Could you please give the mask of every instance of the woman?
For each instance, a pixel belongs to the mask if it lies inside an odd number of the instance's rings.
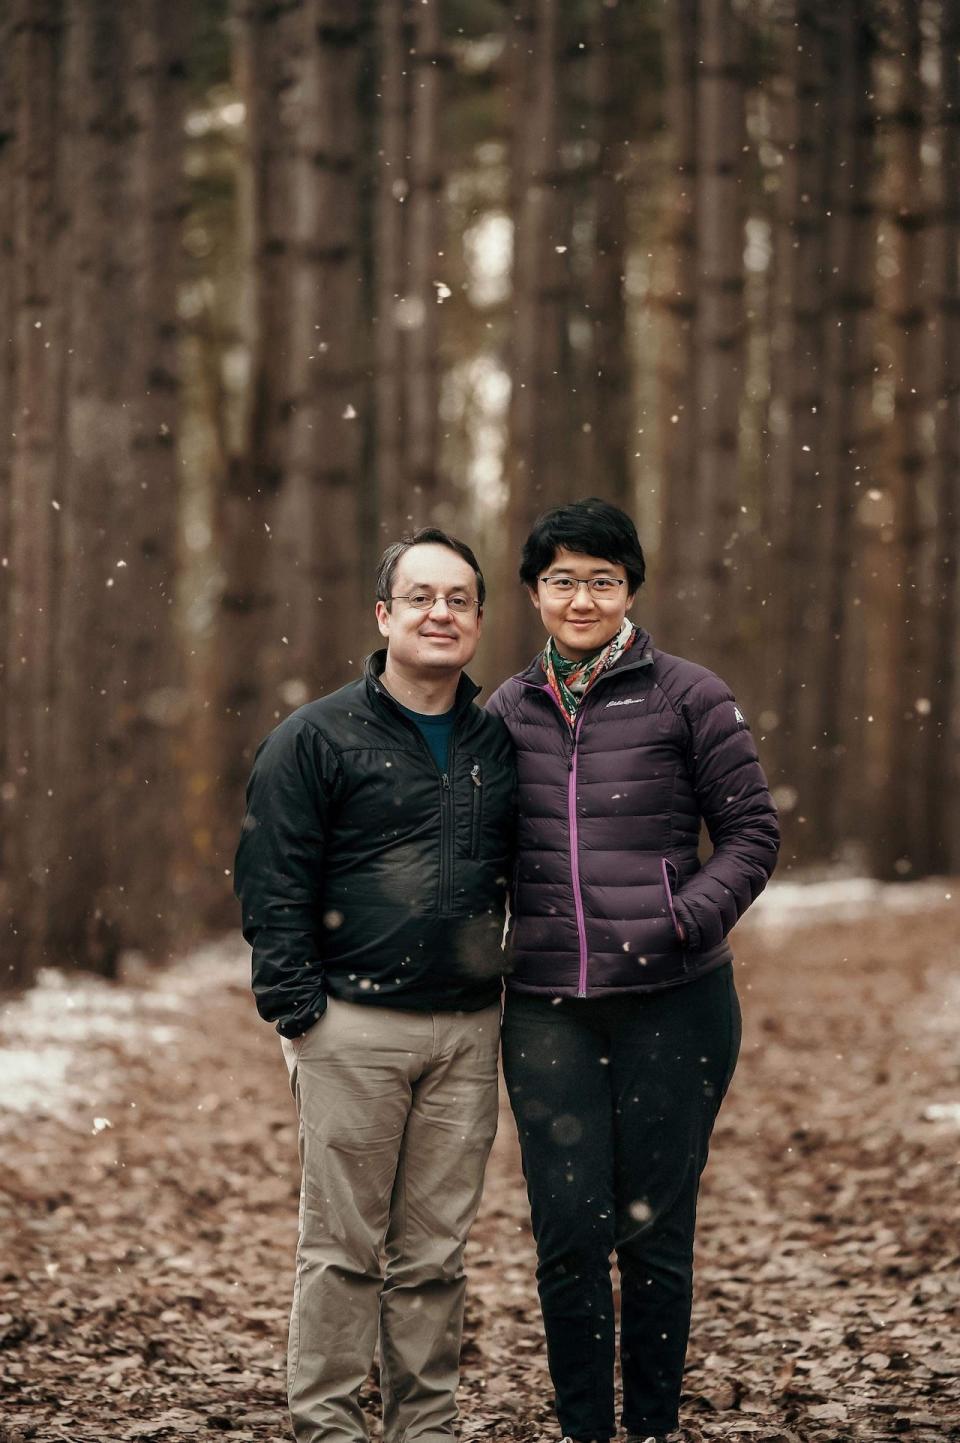
[[[727,934],[773,871],[779,842],[776,815],[746,722],[724,682],[700,665],[660,652],[626,616],[644,577],[644,557],[632,520],[617,507],[592,499],[554,509],[539,519],[524,546],[520,574],[547,632],[547,645],[526,670],[502,684],[488,706],[505,721],[518,750],[520,812],[503,1048],[505,1075],[518,1128],[539,1259],[538,1283],[560,1428],[569,1443],[605,1443],[615,1431],[613,1381],[615,1342],[610,1256],[615,1250],[620,1273],[623,1421],[630,1443],[662,1438],[675,1429],[691,1309],[693,1240],[698,1186],[714,1121],[736,1063],[741,1025]],[[714,852],[702,867],[697,858],[700,821],[706,822]]]

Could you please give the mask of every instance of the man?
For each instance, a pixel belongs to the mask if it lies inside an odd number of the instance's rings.
[[[299,1238],[288,1356],[288,1393],[296,1443],[357,1443],[367,1435],[357,1395],[371,1365],[378,1329],[386,1443],[439,1443],[454,1436],[464,1293],[463,1255],[496,1126],[503,924],[515,784],[511,746],[504,724],[475,705],[476,688],[463,673],[480,637],[485,588],[473,551],[442,531],[426,528],[387,549],[378,571],[376,619],[388,646],[368,659],[362,679],[299,709],[273,732],[257,752],[235,872],[245,937],[253,946],[253,986],[260,1015],[277,1024],[298,1110],[302,1177]]]

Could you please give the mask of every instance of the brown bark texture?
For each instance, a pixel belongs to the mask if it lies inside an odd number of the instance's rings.
[[[843,837],[843,806],[848,797],[850,761],[862,743],[863,728],[851,663],[855,655],[854,601],[855,518],[857,505],[868,487],[868,458],[870,449],[874,274],[862,261],[875,249],[876,223],[873,201],[875,127],[868,98],[874,41],[869,23],[869,7],[856,0],[846,0],[835,9],[827,34],[828,134],[834,137],[826,203],[829,214],[826,250],[822,402],[823,420],[818,448],[818,467],[821,545],[817,559],[823,599],[813,617],[822,652],[817,669],[830,683],[811,690],[815,709],[812,733],[816,746],[806,808],[817,821],[816,845],[835,856]]]
[[[702,0],[700,11],[700,63],[698,68],[697,137],[699,160],[696,217],[698,302],[696,340],[698,356],[696,394],[699,440],[694,513],[690,520],[686,563],[690,597],[698,627],[706,626],[711,636],[716,666],[735,686],[747,668],[737,637],[737,613],[739,416],[743,382],[743,265],[744,212],[741,161],[744,138],[743,22],[728,0]]]
[[[409,189],[405,147],[409,128],[408,97],[405,81],[405,0],[384,0],[377,6],[378,152],[376,200],[376,311],[374,319],[374,351],[376,363],[376,479],[381,538],[385,544],[400,534],[408,523],[405,493],[405,437],[402,363],[402,294],[405,274],[404,209]]]
[[[960,560],[960,4],[955,0],[942,0],[939,21],[940,92],[937,125],[940,145],[936,208],[939,216],[934,255],[935,275],[932,281],[936,310],[934,361],[934,437],[933,458],[935,527],[928,652],[930,710],[923,759],[923,790],[929,863],[946,870],[958,866],[957,830],[951,825],[958,780],[955,739],[957,734],[958,682],[957,638],[960,633],[960,586],[957,579]]]
[[[256,746],[268,729],[292,706],[277,695],[279,658],[287,618],[282,614],[282,587],[289,572],[289,538],[277,537],[277,499],[287,470],[292,399],[290,354],[292,223],[291,177],[294,123],[291,113],[294,58],[299,41],[290,11],[258,0],[238,0],[233,10],[235,83],[246,110],[246,164],[242,169],[238,210],[247,248],[247,281],[243,331],[250,372],[241,454],[231,456],[215,500],[215,520],[219,539],[222,576],[217,617],[217,649],[211,686],[216,708],[217,808],[214,849],[226,864],[235,839],[239,805]]]
[[[517,556],[535,519],[552,505],[589,492],[574,465],[579,448],[582,403],[576,392],[576,365],[571,346],[572,286],[571,191],[577,179],[572,166],[564,166],[564,78],[569,76],[570,61],[561,62],[564,12],[555,0],[527,0],[517,9],[511,43],[514,129],[512,163],[514,193],[513,315],[507,473],[510,487],[506,535],[511,555]],[[534,612],[522,607],[504,660],[507,666],[520,666],[543,644]]]
[[[574,478],[574,493],[591,492],[630,510],[633,502],[631,394],[632,371],[628,341],[626,279],[629,251],[629,202],[635,163],[630,149],[639,108],[635,101],[634,66],[644,57],[636,16],[619,6],[604,7],[591,17],[586,43],[588,58],[584,80],[584,129],[589,141],[584,155],[584,199],[581,210],[590,244],[582,264],[587,278],[584,288],[583,309],[587,338],[580,380],[584,401],[578,476]]]
[[[378,84],[376,221],[374,350],[376,366],[376,477],[381,535],[384,543],[415,527],[442,522],[440,419],[442,270],[445,168],[441,119],[445,80],[449,67],[439,5],[415,5],[409,0],[387,0],[376,8]]]
[[[132,395],[132,482],[113,519],[124,545],[124,581],[135,597],[135,626],[124,640],[125,719],[117,770],[127,942],[161,957],[177,931],[174,898],[157,897],[156,867],[169,885],[181,814],[184,721],[189,704],[180,637],[174,621],[178,567],[180,459],[178,449],[181,409],[178,286],[182,278],[182,234],[185,212],[183,139],[191,12],[186,0],[142,0],[133,9],[135,24],[130,59],[132,229],[127,241],[134,256]],[[158,806],[147,800],[155,794],[162,799]]]
[[[134,453],[137,334],[134,326],[136,273],[129,239],[136,221],[132,178],[134,125],[129,90],[135,22],[132,11],[96,1],[67,4],[64,64],[64,207],[69,221],[70,253],[64,278],[70,294],[64,339],[68,350],[63,398],[61,595],[66,599],[56,639],[57,696],[55,737],[58,863],[50,887],[50,945],[54,955],[110,973],[127,938],[123,891],[123,801],[129,799],[133,777],[124,751],[131,710],[126,662],[135,635],[136,589],[128,529],[137,479]]]
[[[297,74],[292,199],[294,221],[290,337],[292,371],[289,469],[281,488],[278,527],[284,565],[276,580],[283,599],[281,699],[288,703],[297,695],[313,695],[346,679],[347,669],[336,619],[340,607],[354,615],[362,583],[359,571],[361,430],[369,421],[369,403],[362,371],[364,298],[360,265],[358,188],[360,157],[357,97],[360,37],[353,3],[312,0],[305,5]]]
[[[878,821],[875,857],[880,875],[895,876],[926,870],[926,823],[919,760],[926,742],[929,698],[924,694],[924,611],[928,604],[930,469],[926,430],[930,414],[928,325],[932,300],[925,233],[929,225],[927,179],[922,154],[924,101],[920,66],[922,42],[919,0],[900,6],[894,31],[898,52],[887,123],[889,207],[884,223],[890,230],[891,275],[888,294],[889,373],[893,394],[893,417],[884,446],[881,475],[890,499],[890,525],[886,555],[877,567],[884,586],[883,614],[886,625],[873,633],[873,681],[890,699],[890,723],[880,736],[882,771],[888,780]]]
[[[58,477],[59,387],[64,344],[57,290],[57,134],[62,16],[58,0],[40,5],[23,2],[8,6],[3,60],[8,130],[2,156],[11,204],[6,210],[3,241],[3,319],[7,326],[0,391],[3,405],[5,474],[2,479],[4,627],[2,715],[4,739],[2,800],[3,832],[0,894],[8,983],[26,981],[43,958],[55,834],[52,706],[54,695],[59,495]]]
[[[658,421],[661,467],[660,543],[658,548],[659,598],[663,612],[671,616],[677,642],[695,630],[685,565],[687,532],[696,514],[696,473],[699,430],[697,316],[697,264],[698,134],[697,35],[698,0],[680,0],[664,14],[665,115],[668,132],[669,174],[659,266],[666,272],[660,296],[658,339]]]
[[[13,334],[15,322],[14,263],[14,232],[11,208],[6,206],[0,215],[0,364],[0,435],[12,436],[14,429],[15,351]],[[14,149],[17,133],[16,107],[12,82],[13,18],[10,3],[0,5],[0,192],[8,195],[13,193]],[[0,450],[0,637],[8,635],[10,594],[8,545],[10,536],[10,448],[4,445]],[[0,728],[0,776],[6,777],[7,753],[5,732]],[[0,647],[0,682],[6,685],[8,658]],[[0,916],[7,904],[0,898]],[[0,880],[0,894],[5,883]]]
[[[785,766],[813,774],[806,761],[817,745],[812,717],[817,691],[810,680],[828,660],[822,653],[823,625],[819,565],[822,543],[818,501],[824,414],[824,344],[826,339],[822,301],[827,280],[828,89],[828,36],[819,7],[798,0],[787,28],[786,52],[790,71],[790,160],[782,193],[786,236],[783,254],[788,266],[785,280],[790,300],[782,340],[787,356],[784,393],[776,398],[783,410],[786,434],[778,452],[786,468],[780,514],[775,518],[780,566],[777,590],[783,625],[779,640],[781,661],[780,735],[785,743]],[[806,796],[800,795],[801,814],[806,808]]]

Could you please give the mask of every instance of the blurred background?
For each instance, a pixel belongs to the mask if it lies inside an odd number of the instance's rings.
[[[853,872],[906,880],[960,868],[956,783],[960,408],[960,0],[124,0],[0,0],[0,979],[21,986],[45,963],[114,974],[124,951],[159,959],[237,920],[229,873],[254,746],[290,709],[352,677],[375,644],[373,577],[380,549],[408,527],[435,522],[475,547],[492,591],[475,676],[489,688],[532,656],[542,637],[515,575],[520,544],[536,515],[563,500],[599,494],[635,515],[651,572],[633,612],[661,645],[714,668],[731,682],[754,730],[785,824],[781,878]]]

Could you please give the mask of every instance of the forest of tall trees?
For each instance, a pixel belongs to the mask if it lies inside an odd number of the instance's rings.
[[[113,973],[124,950],[156,957],[234,919],[229,877],[245,779],[257,741],[290,709],[351,677],[374,645],[373,572],[384,542],[428,521],[460,533],[478,550],[492,594],[475,677],[489,686],[530,658],[541,636],[515,575],[520,542],[537,513],[565,499],[600,494],[635,514],[651,569],[634,611],[661,647],[693,657],[729,678],[752,725],[785,823],[781,875],[837,866],[902,879],[960,868],[957,796],[960,431],[960,0],[229,0],[0,0],[0,983],[24,983],[46,962]]]

